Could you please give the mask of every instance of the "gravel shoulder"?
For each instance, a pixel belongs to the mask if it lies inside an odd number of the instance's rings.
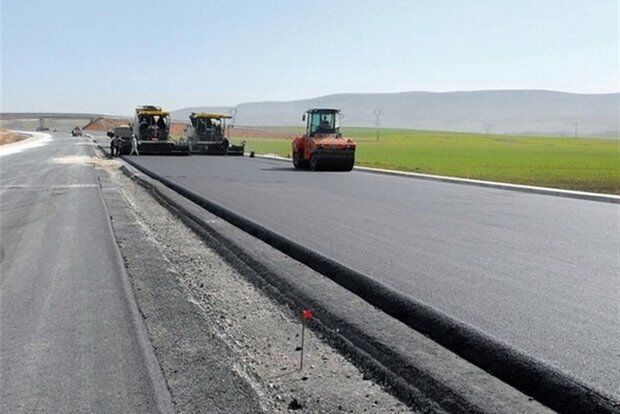
[[[306,330],[304,369],[299,371],[301,323],[289,308],[275,302],[249,282],[191,230],[112,164],[102,163],[100,177],[118,241],[130,275],[137,301],[178,411],[229,412],[233,406],[236,412],[400,412],[412,412],[408,406],[397,399],[368,377],[311,330]],[[221,382],[227,383],[227,387],[220,387]],[[168,309],[166,303],[176,308]]]

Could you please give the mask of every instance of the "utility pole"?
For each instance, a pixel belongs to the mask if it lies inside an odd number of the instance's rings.
[[[229,109],[229,114],[230,114],[232,118],[231,121],[231,125],[235,125],[236,118],[238,111],[238,109],[234,107]]]
[[[378,108],[373,110],[373,113],[375,117],[376,135],[376,139],[377,143],[379,141],[380,127],[380,119],[382,112],[382,110]]]

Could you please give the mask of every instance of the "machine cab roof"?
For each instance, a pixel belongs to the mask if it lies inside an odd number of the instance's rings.
[[[170,113],[167,111],[163,111],[160,107],[148,105],[143,106],[135,108],[136,111],[136,115],[141,116],[163,116],[167,117]]]
[[[340,136],[340,109],[320,108],[315,108],[307,111],[307,118],[305,114],[303,118],[307,123],[306,132],[306,137],[311,137],[323,135],[333,135]]]

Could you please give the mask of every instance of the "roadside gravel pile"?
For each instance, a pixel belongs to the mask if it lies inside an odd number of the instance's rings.
[[[100,118],[88,123],[82,127],[82,131],[107,131],[117,126],[123,125],[127,125],[130,121],[129,119],[119,118]]]
[[[234,358],[233,364],[249,382],[263,401],[262,405],[275,412],[338,412],[361,413],[410,412],[409,408],[372,381],[309,329],[305,331],[304,368],[300,370],[301,321],[284,306],[274,302],[237,272],[192,231],[157,202],[152,196],[117,169],[107,168],[112,181],[122,192],[141,222],[158,243],[162,254],[167,258],[190,294],[187,299],[199,305],[204,312],[204,322],[210,331],[229,347]]]

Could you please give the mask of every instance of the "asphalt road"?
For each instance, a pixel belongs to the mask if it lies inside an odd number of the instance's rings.
[[[620,399],[620,328],[619,324],[620,270],[620,206],[613,204],[360,172],[344,173],[296,171],[289,164],[274,160],[218,157],[152,157],[134,157],[140,164],[256,222],[386,284],[564,371],[602,392]]]
[[[159,401],[165,401],[149,373],[152,366],[142,350],[122,281],[123,269],[113,237],[92,165],[86,165],[82,157],[91,155],[93,150],[88,143],[65,135],[57,135],[54,139],[40,146],[30,144],[28,150],[4,155],[0,149],[0,412],[157,412]]]

